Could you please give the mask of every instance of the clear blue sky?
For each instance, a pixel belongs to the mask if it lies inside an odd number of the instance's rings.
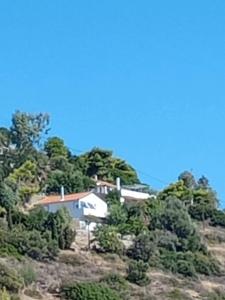
[[[12,113],[17,109],[29,112],[48,112],[51,116],[51,134],[61,136],[72,149],[87,150],[95,146],[113,149],[115,154],[124,158],[139,170],[141,179],[156,188],[162,188],[164,184],[175,180],[182,170],[192,170],[196,176],[206,175],[217,192],[224,208],[225,206],[225,19],[225,0],[154,1],[144,0],[140,1],[128,0],[99,1],[47,0],[15,0],[13,1],[0,1],[0,117],[1,125],[9,125]]]

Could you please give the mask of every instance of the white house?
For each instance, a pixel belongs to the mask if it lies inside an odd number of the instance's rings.
[[[97,194],[103,195],[107,195],[110,191],[117,189],[120,193],[121,198],[121,202],[128,202],[145,200],[156,197],[155,196],[155,195],[150,194],[147,192],[142,191],[143,187],[147,187],[146,186],[139,184],[140,185],[126,186],[121,186],[120,182],[120,178],[117,178],[116,183],[115,185],[107,182],[105,181],[99,180],[95,177],[96,186],[94,190]]]
[[[95,193],[91,192],[73,193],[75,194],[64,195],[63,188],[61,194],[62,195],[47,196],[40,200],[37,204],[42,206],[50,212],[55,212],[59,209],[63,207],[67,208],[70,214],[74,219],[78,220],[81,228],[85,228],[86,224],[85,220],[86,220],[88,216],[96,217],[101,219],[107,217],[107,205],[105,201],[104,201],[98,196]],[[89,225],[91,230],[97,225],[93,222]]]
[[[103,181],[96,179],[96,187],[91,191],[66,195],[64,195],[64,188],[62,187],[61,191],[61,195],[46,196],[40,200],[37,204],[42,206],[50,212],[55,212],[59,209],[63,207],[67,208],[71,216],[78,221],[81,228],[85,228],[88,217],[95,217],[100,219],[104,219],[107,215],[108,211],[106,202],[103,200],[107,194],[115,189],[119,191],[121,203],[126,203],[129,205],[133,205],[138,201],[142,201],[156,196],[154,196],[140,190],[143,185],[127,186],[121,188],[120,182],[120,178],[117,178],[116,185]],[[88,226],[92,230],[97,224],[93,222]]]

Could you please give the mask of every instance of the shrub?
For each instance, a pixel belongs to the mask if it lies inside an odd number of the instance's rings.
[[[126,211],[123,206],[119,203],[120,204],[114,204],[110,206],[109,211],[109,215],[107,219],[108,224],[112,225],[117,226],[121,224],[125,224],[127,220],[127,215]]]
[[[34,288],[30,289],[25,289],[24,294],[29,297],[33,299],[33,298],[36,299],[43,299],[41,293],[37,290]]]
[[[150,281],[146,273],[148,269],[148,264],[143,261],[139,260],[139,261],[132,260],[134,261],[130,261],[127,273],[127,280],[138,285],[143,286],[147,285]]]
[[[119,274],[113,273],[107,275],[100,280],[100,282],[104,283],[110,288],[113,290],[117,291],[119,295],[123,298],[125,298],[126,295],[127,297],[128,284],[125,278]]]
[[[73,300],[121,300],[121,299],[117,293],[105,285],[100,283],[90,283],[87,282],[83,283],[78,283],[66,286],[63,287],[61,291],[62,296],[64,299]]]
[[[26,265],[21,269],[20,274],[24,280],[24,284],[27,286],[36,281],[37,277],[36,273],[32,267],[33,266],[27,265]]]
[[[210,224],[213,226],[218,226],[225,227],[225,213],[223,211],[219,210],[214,210],[211,217]]]
[[[225,295],[224,291],[222,291],[219,289],[215,289],[214,291],[208,294],[206,299],[211,300],[225,300]]]
[[[210,275],[215,274],[213,275],[218,275],[221,273],[219,265],[217,261],[211,257],[209,256],[203,255],[203,254],[199,252],[194,254],[194,262],[195,268],[198,273],[206,275]]]
[[[113,227],[106,225],[101,225],[103,226],[98,226],[94,232],[95,237],[98,242],[100,247],[103,252],[107,252],[112,253],[122,254],[124,250],[124,246],[122,242],[119,239],[117,233]]]
[[[6,291],[5,287],[1,290],[0,291],[0,300],[10,300],[10,296],[8,292]]]
[[[161,267],[168,271],[175,273],[177,272],[177,253],[172,251],[170,251],[162,250],[160,254],[160,263]]]
[[[178,260],[177,263],[177,272],[185,276],[190,277],[195,277],[196,275],[195,267],[194,267],[193,263],[188,261],[182,260]]]
[[[169,299],[178,300],[190,300],[193,299],[189,297],[186,293],[181,291],[182,290],[177,289],[173,289],[173,290],[169,292],[168,297]]]
[[[8,291],[13,292],[17,292],[22,288],[24,283],[22,277],[19,276],[14,270],[10,270],[8,267],[1,263],[0,266],[0,289],[2,289],[5,287]]]
[[[155,233],[157,236],[157,243],[158,247],[163,248],[169,251],[176,251],[176,250],[179,246],[179,241],[176,235],[171,233],[172,232],[166,231],[160,231],[156,230]]]
[[[151,257],[154,253],[156,249],[156,245],[154,241],[153,240],[153,236],[149,233],[143,233],[139,235],[138,235],[134,241],[133,245],[128,249],[127,254],[130,258],[137,260],[143,260],[144,262],[148,262]]]
[[[20,228],[16,228],[16,229],[9,233],[9,243],[13,245],[21,255],[27,255],[32,258],[38,260],[48,259],[52,259],[57,255],[58,251],[58,249],[57,242],[51,239],[49,240],[42,236],[40,232],[36,230],[29,231],[23,230]]]
[[[163,250],[161,253],[160,258],[160,262],[163,268],[174,273],[179,273],[185,276],[195,277],[196,276],[196,272],[194,264],[194,255],[190,252],[183,252],[185,253],[180,252],[176,252]]]

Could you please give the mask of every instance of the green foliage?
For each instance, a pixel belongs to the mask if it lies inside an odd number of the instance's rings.
[[[114,291],[105,285],[100,283],[90,283],[87,282],[83,283],[78,283],[65,286],[62,287],[62,295],[63,299],[74,300],[119,300],[121,299],[119,295]]]
[[[49,116],[46,114],[41,114],[43,113],[33,115],[17,111],[12,117],[12,125],[10,129],[12,138],[12,143],[15,144],[18,149],[23,149],[23,150],[31,147],[40,144],[40,139],[42,138],[42,134],[46,134],[48,130],[49,129],[46,129],[49,123]]]
[[[6,184],[3,181],[0,185],[0,206],[4,207],[7,211],[8,210],[13,207],[13,206],[17,204],[18,200],[18,198],[14,191],[13,191],[11,187],[10,187]]]
[[[202,254],[204,253],[198,252],[194,253],[190,252],[176,252],[161,250],[160,261],[161,265],[167,270],[169,270],[174,273],[179,273],[185,276],[195,277],[197,273],[208,275],[220,275],[220,269],[217,261],[216,261],[209,256]]]
[[[56,213],[49,213],[43,209],[37,208],[26,213],[23,212],[32,195],[38,192],[58,193],[63,184],[66,193],[85,191],[95,186],[92,176],[98,175],[99,179],[114,182],[117,177],[121,177],[121,183],[127,185],[139,182],[136,171],[128,164],[124,160],[114,157],[111,151],[95,148],[79,157],[70,153],[63,140],[57,137],[50,137],[41,150],[42,137],[48,132],[49,118],[47,114],[39,114],[35,115],[17,112],[13,115],[11,128],[0,128],[0,146],[3,150],[0,155],[0,255],[12,255],[17,258],[26,255],[38,260],[54,259],[60,249],[69,249],[75,237],[75,233],[71,226],[71,219],[65,210],[61,210]],[[170,185],[156,195],[156,199],[151,199],[128,205],[121,205],[119,192],[114,191],[108,194],[106,198],[109,209],[107,224],[97,228],[94,233],[101,252],[124,254],[124,246],[118,235],[135,235],[133,245],[127,250],[127,255],[138,262],[142,260],[152,265],[188,276],[194,276],[198,273],[209,275],[213,274],[218,275],[220,271],[218,264],[209,253],[194,224],[193,219],[209,223],[214,226],[225,226],[225,213],[217,209],[218,203],[216,194],[210,186],[207,178],[203,176],[197,181],[190,172],[185,171],[179,176],[178,181]]]
[[[100,248],[103,252],[107,252],[111,253],[122,254],[124,250],[124,248],[123,243],[119,240],[118,235],[118,234],[115,229],[111,226],[107,225],[100,225],[102,226],[97,226],[97,227],[94,232],[95,239],[98,241]]]
[[[126,298],[127,300],[128,288],[128,284],[125,278],[119,274],[115,273],[111,273],[103,277],[100,281],[100,282],[105,284],[110,288],[118,293],[123,299]]]
[[[57,137],[50,137],[45,144],[44,149],[47,154],[49,158],[58,157],[62,157],[67,158],[68,154],[68,150],[66,146],[65,145],[63,140]]]
[[[179,237],[182,238],[186,238],[194,232],[194,227],[192,223],[191,219],[188,213],[180,200],[171,197],[167,199],[167,203],[166,204],[164,213],[161,216],[161,224],[163,228],[174,233]]]
[[[219,289],[215,289],[214,291],[209,293],[206,297],[208,297],[205,299],[210,300],[225,300],[225,295],[224,291],[222,291]]]
[[[20,274],[24,281],[25,286],[27,286],[31,284],[36,281],[37,277],[37,275],[32,266],[30,265],[24,265],[22,269],[20,270]]]
[[[124,207],[120,204],[114,204],[110,206],[109,211],[109,215],[107,219],[107,222],[109,225],[113,225],[117,226],[121,224],[125,224],[127,220],[127,213]]]
[[[86,153],[78,159],[82,161],[76,164],[84,165],[83,170],[85,175],[91,177],[97,174],[100,179],[105,180],[112,182],[115,182],[116,178],[119,177],[121,178],[121,184],[131,184],[139,182],[136,171],[129,165],[125,161],[118,158],[113,157],[112,152],[98,148],[94,148],[94,149]]]
[[[70,227],[71,217],[66,209],[62,209],[54,213],[48,213],[42,207],[37,207],[30,212],[30,214],[24,214],[15,209],[12,213],[12,228],[10,232],[3,229],[0,232],[0,253],[4,255],[11,255],[17,257],[20,255],[27,255],[34,259],[39,260],[53,259],[57,256],[59,249],[69,249],[75,237],[75,231]]]
[[[23,202],[27,202],[33,194],[38,192],[39,190],[39,184],[37,180],[37,164],[29,160],[22,165],[17,169],[16,169],[12,172],[8,178],[8,183],[13,184],[17,186],[17,190],[20,197]]]
[[[151,233],[141,233],[136,237],[132,246],[128,249],[127,253],[130,258],[137,260],[142,260],[145,262],[149,262],[150,259],[154,254],[156,250],[156,246],[157,246]]]
[[[11,231],[9,237],[9,244],[14,246],[15,249],[17,249],[18,253],[22,255],[27,255],[32,258],[38,260],[53,259],[58,253],[58,248],[57,241],[54,240],[50,238],[50,234],[46,233],[43,237],[40,232],[36,230],[29,231],[25,231],[25,230],[18,227]]]
[[[120,199],[120,193],[116,190],[112,190],[114,191],[111,191],[107,194],[105,199],[107,204],[109,207],[113,205],[119,205],[121,204]]]
[[[177,289],[174,289],[168,293],[168,297],[169,299],[178,300],[191,300],[192,298],[191,299],[187,293],[180,290],[176,288]]]
[[[211,214],[211,217],[210,224],[214,226],[218,226],[225,227],[225,212],[220,210],[213,210]]]
[[[127,273],[127,280],[138,285],[143,286],[147,285],[150,281],[146,273],[148,269],[149,265],[141,260],[135,261],[137,260],[132,260],[134,261],[130,261]]]
[[[210,189],[206,189],[198,188],[193,193],[193,205],[189,207],[189,212],[192,218],[202,221],[206,220],[211,218],[214,211],[216,210],[218,201],[214,192]]]
[[[179,180],[178,182],[171,184],[161,192],[159,193],[158,198],[161,200],[165,200],[169,198],[169,197],[176,198],[180,200],[184,203],[187,204],[191,204],[193,197],[192,192],[185,184],[183,180]]]
[[[64,185],[65,193],[71,193],[84,191],[86,189],[91,186],[93,186],[93,181],[86,178],[86,176],[83,176],[81,172],[79,171],[75,171],[72,169],[68,169],[67,171],[63,171],[56,169],[58,170],[51,171],[48,178],[46,182],[47,187],[46,192],[49,193],[54,193],[58,194],[62,185],[63,187]]]
[[[192,175],[193,174],[187,171],[185,171],[183,172],[179,175],[178,180],[182,180],[184,184],[188,189],[192,189],[195,188],[196,184],[194,176]]]
[[[6,290],[5,287],[1,290],[0,291],[0,300],[10,300],[11,299],[9,294]]]
[[[8,291],[13,292],[17,292],[23,287],[24,283],[22,277],[19,276],[16,271],[13,270],[8,268],[7,266],[1,263],[0,264],[0,289],[6,288]]]
[[[220,275],[221,273],[221,272],[218,261],[217,261],[209,255],[207,256],[200,252],[196,252],[194,255],[194,264],[196,271],[197,272],[201,274],[208,275]]]

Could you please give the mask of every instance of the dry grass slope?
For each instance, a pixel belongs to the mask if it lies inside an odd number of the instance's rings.
[[[77,236],[77,240],[74,246],[74,251],[62,251],[57,261],[48,263],[40,263],[30,260],[30,263],[36,271],[37,275],[37,281],[33,288],[41,293],[42,299],[49,300],[59,299],[57,294],[59,290],[60,285],[65,282],[84,281],[89,281],[98,280],[103,276],[110,273],[116,273],[125,274],[127,265],[125,261],[115,255],[99,255],[94,252],[89,252],[85,250],[87,243],[87,236],[80,231]],[[218,277],[214,276],[210,277],[205,276],[201,276],[197,279],[190,280],[181,276],[176,276],[173,274],[151,269],[148,274],[151,279],[151,283],[145,287],[141,287],[129,284],[129,299],[134,300],[138,299],[143,300],[166,300],[172,299],[174,300],[209,299],[207,295],[217,289],[225,292],[225,276]],[[208,227],[200,230],[207,242],[210,249],[220,262],[222,267],[225,269],[225,230],[218,228]],[[23,261],[19,262],[1,258],[5,262],[13,268],[18,268],[23,266]],[[24,294],[20,295],[22,300],[31,300],[38,299]]]

